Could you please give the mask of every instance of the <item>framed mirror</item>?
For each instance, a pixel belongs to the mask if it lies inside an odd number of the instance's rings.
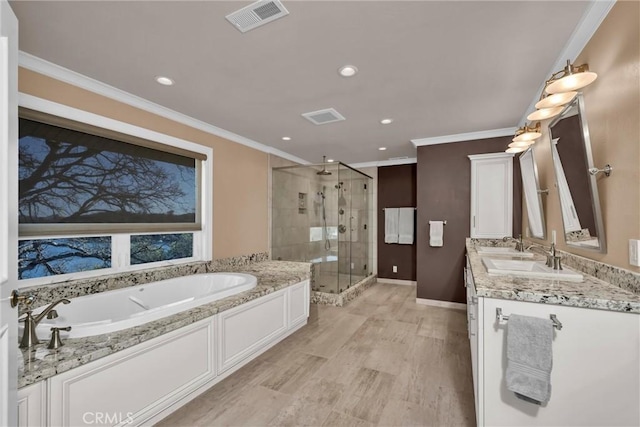
[[[528,221],[529,236],[541,239],[546,239],[546,227],[541,194],[549,191],[539,189],[538,173],[533,151],[533,145],[529,149],[520,155],[519,160]]]
[[[593,167],[592,153],[582,94],[578,94],[574,100],[566,106],[562,113],[551,122],[549,126],[552,159],[554,168],[559,197],[566,245],[606,253],[606,242],[596,179],[588,170]]]

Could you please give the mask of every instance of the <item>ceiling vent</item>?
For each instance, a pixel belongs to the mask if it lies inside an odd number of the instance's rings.
[[[345,118],[333,108],[326,109],[301,114],[304,117],[313,123],[319,125],[345,120]]]
[[[282,17],[288,15],[289,13],[279,0],[260,0],[226,16],[226,19],[234,25],[237,29],[243,33]]]

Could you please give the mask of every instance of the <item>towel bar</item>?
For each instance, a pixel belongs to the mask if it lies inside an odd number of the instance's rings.
[[[496,308],[496,320],[499,322],[504,321],[508,321],[509,317],[508,315],[504,315],[501,308]],[[562,324],[557,318],[555,314],[550,314],[550,318],[553,323],[553,327],[557,329],[557,330],[561,330],[563,326]]]

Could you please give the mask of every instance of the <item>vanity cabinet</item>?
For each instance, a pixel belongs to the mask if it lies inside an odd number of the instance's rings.
[[[640,425],[640,365],[640,314],[479,297],[476,303],[468,306],[471,350],[474,365],[473,374],[477,422],[478,426],[537,426],[560,425],[567,426]],[[506,363],[506,336],[508,321],[497,321],[496,308],[501,308],[503,315],[519,314],[543,318],[555,314],[564,327],[560,330],[554,329],[553,347],[553,368],[551,374],[551,399],[545,406],[538,406],[519,399],[506,388],[505,379]],[[475,292],[472,274],[468,269],[466,282],[468,295],[472,296]],[[471,319],[472,315],[478,320],[476,324]]]
[[[513,153],[491,153],[490,154],[470,155],[468,156],[471,161],[471,209],[470,238],[500,238],[512,235],[513,211]]]
[[[17,427],[34,427],[46,425],[46,391],[45,382],[39,382],[18,390],[17,397],[18,408],[17,415]]]

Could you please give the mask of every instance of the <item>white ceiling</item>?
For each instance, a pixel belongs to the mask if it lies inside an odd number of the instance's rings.
[[[243,34],[226,21],[224,16],[252,2],[238,1],[88,1],[15,1],[11,4],[20,22],[20,50],[31,54],[202,121],[314,163],[320,162],[323,155],[349,163],[380,161],[399,156],[416,157],[410,140],[517,126],[591,2],[572,1],[283,1],[290,15]],[[302,117],[302,113],[332,107],[346,117],[345,121],[317,126]],[[349,79],[339,76],[336,69],[346,64],[356,64],[360,73]],[[162,87],[153,80],[156,75],[167,75],[177,81],[173,87]],[[395,121],[383,127],[378,121],[388,116]],[[281,141],[282,136],[291,136],[291,141]]]

